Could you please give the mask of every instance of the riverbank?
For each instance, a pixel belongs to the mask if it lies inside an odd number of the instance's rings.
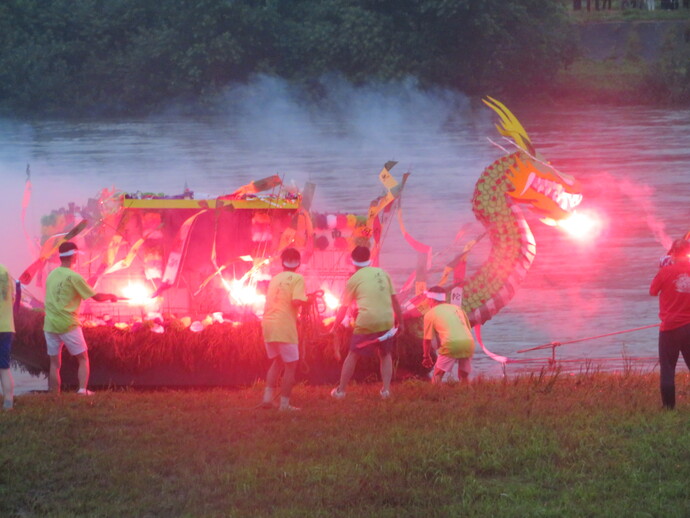
[[[48,383],[46,377],[41,375],[35,376],[25,371],[18,367],[13,367],[11,370],[15,384],[15,394],[20,395],[38,391],[47,390],[47,385]]]
[[[659,410],[658,376],[627,371],[617,374],[536,374],[509,380],[478,380],[466,386],[433,386],[418,381],[398,384],[391,400],[379,400],[377,385],[353,385],[344,401],[331,400],[326,387],[297,387],[292,401],[304,410],[289,414],[254,408],[261,398],[261,386],[237,391],[100,392],[88,399],[67,393],[58,398],[43,393],[18,397],[16,410],[0,414],[3,435],[0,512],[5,516],[395,516],[686,516],[690,511],[688,448],[688,375],[678,375],[678,409],[672,412]]]
[[[630,14],[630,19],[626,19],[627,11],[621,12],[573,13],[573,20],[577,28],[576,57],[569,66],[559,71],[551,87],[547,88],[549,97],[560,102],[624,105],[665,105],[670,104],[687,105],[690,101],[690,76],[686,65],[690,57],[690,10],[672,11],[666,11]]]

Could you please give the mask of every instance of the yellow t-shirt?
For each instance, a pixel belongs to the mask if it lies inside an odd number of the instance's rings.
[[[439,343],[438,353],[452,358],[469,358],[473,356],[475,345],[470,329],[469,319],[460,307],[446,303],[435,306],[424,315],[424,339],[431,340],[435,331],[439,336]]]
[[[296,272],[288,271],[283,271],[272,278],[269,284],[262,324],[263,333],[265,342],[280,342],[298,344],[297,319],[298,308],[291,304],[293,300],[307,301],[304,277]]]
[[[4,266],[0,264],[0,332],[15,332],[13,313],[14,291],[14,284],[9,274]]]
[[[389,330],[394,324],[394,313],[391,298],[395,293],[390,277],[386,272],[377,267],[364,267],[356,271],[347,282],[342,298],[342,304],[347,306],[354,301],[357,305],[358,312],[355,322],[354,334],[365,334],[376,333]]]
[[[48,275],[46,282],[46,291],[44,331],[60,334],[65,333],[79,326],[79,308],[82,300],[92,297],[96,293],[87,283],[81,275],[69,268],[59,266]]]

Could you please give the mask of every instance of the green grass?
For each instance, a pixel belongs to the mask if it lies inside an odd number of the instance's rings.
[[[626,371],[620,374],[589,373],[576,376],[556,372],[501,380],[478,380],[466,386],[433,386],[416,380],[395,385],[392,400],[380,401],[377,385],[355,385],[342,402],[330,399],[327,387],[297,386],[292,400],[304,410],[290,415],[254,408],[261,398],[261,386],[239,391],[100,392],[91,398],[37,394],[21,396],[14,411],[0,414],[0,516],[39,516],[469,516],[531,517],[538,516],[688,516],[690,512],[690,411],[688,376],[678,375],[678,409],[672,413],[660,410],[657,376]]]

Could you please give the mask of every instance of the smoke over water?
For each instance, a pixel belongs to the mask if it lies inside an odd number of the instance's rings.
[[[67,121],[0,121],[0,178],[2,182],[0,213],[5,221],[0,236],[5,244],[0,259],[15,277],[32,261],[19,219],[28,163],[34,191],[25,217],[30,236],[38,239],[40,217],[73,201],[79,206],[106,186],[129,192],[148,191],[178,194],[187,186],[200,197],[223,195],[252,180],[276,174],[300,188],[308,181],[316,184],[315,210],[365,213],[371,200],[383,192],[377,174],[389,159],[400,162],[391,172],[398,179],[410,171],[402,202],[405,225],[412,236],[438,251],[428,282],[437,282],[445,262],[483,229],[471,212],[470,200],[474,185],[484,168],[503,153],[486,140],[497,139],[495,115],[488,108],[446,91],[420,91],[412,81],[359,88],[335,79],[326,84],[320,102],[308,103],[303,92],[275,79],[262,78],[250,85],[229,89],[212,113],[183,115],[177,108],[147,119]],[[486,345],[493,351],[516,359],[520,348],[657,323],[657,301],[646,294],[659,259],[673,239],[690,230],[690,176],[690,112],[634,108],[509,106],[525,127],[537,149],[560,170],[577,178],[584,184],[583,208],[597,212],[605,226],[598,238],[578,243],[526,213],[538,246],[534,264],[512,302],[482,329]],[[624,346],[632,356],[655,355],[655,329],[646,334],[633,334],[605,342],[587,342],[559,350],[559,356],[620,355]],[[381,264],[392,273],[398,287],[416,266],[416,254],[402,238],[395,220],[386,234]],[[471,252],[468,275],[486,258],[490,245],[485,239]],[[469,224],[468,232],[458,245],[448,248],[461,226]]]
[[[274,79],[264,78],[250,85],[230,89],[211,115],[178,115],[176,109],[146,120],[0,122],[0,176],[4,185],[2,215],[9,221],[20,218],[26,166],[30,164],[33,192],[26,216],[31,236],[37,239],[40,217],[73,201],[78,206],[107,186],[128,192],[159,192],[178,194],[187,186],[199,197],[225,194],[248,182],[277,173],[287,183],[302,188],[307,180],[317,185],[314,209],[365,213],[371,200],[383,192],[377,175],[387,160],[400,161],[392,172],[399,180],[404,172],[413,173],[407,189],[415,203],[444,208],[456,223],[439,232],[444,240],[459,229],[458,197],[466,208],[476,175],[494,152],[482,142],[491,125],[489,113],[472,114],[464,97],[446,92],[421,92],[410,82],[358,88],[333,79],[319,104],[306,103],[304,93]],[[3,229],[14,250],[3,258],[14,274],[30,259],[19,227]],[[430,210],[406,221],[412,234],[420,224],[432,225]],[[470,151],[479,145],[487,157]],[[476,122],[482,129],[468,132]]]

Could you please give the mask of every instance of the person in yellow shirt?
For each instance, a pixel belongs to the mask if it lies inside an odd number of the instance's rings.
[[[282,370],[283,371],[279,409],[283,411],[300,410],[290,404],[291,392],[295,382],[295,377],[299,356],[297,318],[299,308],[307,302],[304,277],[296,272],[301,263],[301,254],[294,248],[286,248],[281,255],[283,271],[272,278],[269,284],[262,324],[263,334],[267,355],[272,362],[267,372],[262,408],[271,408],[275,389]]]
[[[14,284],[9,274],[4,266],[0,264],[0,383],[2,387],[3,397],[3,410],[11,410],[14,405],[14,381],[10,370],[11,348],[15,332],[13,312],[14,290]]]
[[[90,287],[83,277],[72,269],[77,257],[77,246],[71,242],[63,242],[58,249],[61,265],[49,273],[46,282],[46,290],[44,331],[50,363],[49,380],[49,391],[59,393],[61,389],[61,379],[60,375],[62,346],[64,345],[72,356],[76,357],[78,364],[78,395],[93,395],[87,388],[90,371],[88,348],[84,338],[79,317],[79,310],[82,300],[92,298],[99,302],[118,302],[117,295],[96,292]]]
[[[434,286],[426,292],[431,309],[424,314],[423,363],[424,368],[434,367],[432,378],[432,383],[438,383],[442,381],[444,375],[452,369],[457,362],[460,381],[467,381],[472,369],[471,360],[474,353],[475,343],[471,333],[468,317],[460,307],[446,302],[446,292],[442,287]],[[437,359],[434,366],[430,353],[432,341],[435,333],[438,337]]]
[[[381,376],[383,385],[379,395],[385,399],[389,397],[393,369],[392,354],[395,344],[395,334],[403,332],[404,325],[401,308],[389,275],[380,268],[370,266],[370,249],[363,246],[357,246],[352,250],[351,257],[356,270],[346,283],[340,306],[335,318],[331,332],[334,333],[344,318],[350,306],[356,304],[357,314],[348,354],[342,366],[339,386],[331,390],[331,396],[337,399],[344,399],[346,387],[353,375],[360,356],[371,356],[376,349],[379,355]]]

